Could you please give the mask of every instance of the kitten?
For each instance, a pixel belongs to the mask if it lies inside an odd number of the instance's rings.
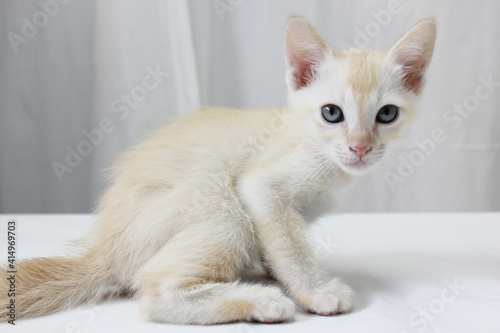
[[[353,306],[353,291],[337,278],[330,279],[316,263],[305,237],[306,222],[301,215],[302,207],[314,197],[337,190],[349,184],[354,175],[363,173],[379,161],[405,131],[414,113],[414,105],[422,90],[425,72],[431,59],[436,33],[435,22],[430,19],[420,22],[404,36],[386,53],[355,49],[335,54],[306,19],[292,16],[285,32],[288,97],[287,107],[250,112],[220,108],[208,108],[178,119],[126,153],[113,168],[113,183],[98,204],[96,225],[81,243],[85,251],[75,258],[38,258],[21,262],[18,268],[17,317],[29,317],[41,315],[100,299],[110,294],[126,293],[137,295],[143,314],[152,321],[182,324],[212,324],[244,320],[271,323],[284,321],[293,317],[296,303],[310,312],[326,316],[349,311]],[[260,263],[284,288],[244,282],[240,279],[242,272]],[[0,321],[7,321],[5,302],[2,301]],[[2,277],[1,296],[5,300],[5,281]]]

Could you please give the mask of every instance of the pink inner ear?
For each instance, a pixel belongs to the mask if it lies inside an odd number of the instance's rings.
[[[296,89],[300,89],[306,86],[310,83],[314,76],[313,69],[313,65],[306,60],[308,59],[302,59],[297,61],[293,64],[294,70],[294,78]]]
[[[304,48],[296,48],[294,53],[290,57],[290,65],[293,69],[293,80],[294,88],[298,90],[309,85],[314,79],[317,74],[316,72],[317,68],[324,57],[322,53],[323,51],[316,48],[312,48],[308,49]]]
[[[394,45],[389,52],[390,57],[398,64],[402,66],[403,74],[402,83],[406,89],[417,94],[421,92],[424,82],[424,75],[432,57],[436,35],[436,26],[435,21],[431,19],[427,19],[417,24]]]
[[[417,94],[421,91],[423,84],[424,71],[426,67],[426,62],[424,58],[419,58],[404,62],[403,69],[404,73],[403,82],[404,87],[409,90]]]
[[[312,82],[317,74],[317,68],[324,59],[325,54],[329,49],[321,37],[307,20],[298,17],[294,17],[290,19],[286,29],[285,36],[287,63],[289,72],[287,78],[290,89],[297,90],[307,86]]]

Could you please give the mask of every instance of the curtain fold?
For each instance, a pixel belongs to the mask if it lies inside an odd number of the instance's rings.
[[[311,21],[336,51],[349,46],[386,50],[416,22],[427,17],[436,17],[438,24],[438,39],[419,113],[408,140],[377,169],[359,179],[346,191],[340,212],[407,211],[471,211],[500,210],[500,67],[497,59],[500,52],[500,2],[491,0],[463,0],[458,7],[456,1],[340,0],[254,0],[250,1],[224,0],[108,0],[86,1],[27,0],[0,2],[0,170],[0,213],[86,213],[91,211],[107,184],[102,170],[108,168],[123,151],[142,140],[150,131],[167,123],[168,119],[203,105],[219,105],[247,109],[285,104],[283,30],[290,15],[303,15]],[[437,130],[442,135],[438,143],[432,137]]]
[[[92,197],[98,197],[106,185],[101,176],[103,169],[109,167],[125,149],[139,142],[152,130],[166,123],[167,119],[200,106],[200,98],[197,69],[192,38],[188,1],[180,0],[123,1],[115,0],[96,1],[95,8],[95,35],[94,53],[95,71],[93,87],[94,91],[93,126],[98,128],[103,119],[109,119],[113,130],[105,136],[92,157]]]

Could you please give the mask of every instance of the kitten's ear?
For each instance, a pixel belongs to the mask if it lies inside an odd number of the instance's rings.
[[[388,56],[397,63],[403,66],[403,83],[406,89],[416,94],[420,93],[423,83],[424,75],[432,57],[436,36],[436,23],[434,19],[426,19],[417,24],[398,41],[389,51]]]
[[[288,86],[292,91],[301,89],[309,84],[317,74],[317,68],[321,62],[325,59],[325,56],[330,49],[312,25],[305,19],[301,17],[292,17],[288,22],[285,32],[285,44],[287,67],[287,82]]]

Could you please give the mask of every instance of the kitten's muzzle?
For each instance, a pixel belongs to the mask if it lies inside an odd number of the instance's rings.
[[[364,145],[355,145],[349,147],[349,150],[356,154],[359,158],[360,160],[367,154],[371,151],[373,147],[372,146]]]

